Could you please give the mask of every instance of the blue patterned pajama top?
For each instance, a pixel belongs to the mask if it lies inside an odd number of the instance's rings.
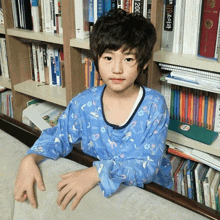
[[[155,182],[167,188],[172,188],[171,167],[170,162],[165,152],[165,142],[167,134],[169,119],[169,115],[165,101],[163,96],[158,92],[149,88],[143,87],[143,95],[135,110],[128,120],[124,125],[120,126],[113,125],[107,122],[105,118],[103,109],[102,98],[105,86],[96,87],[86,90],[72,99],[66,109],[59,118],[58,126],[44,130],[39,138],[32,147],[28,150],[27,154],[35,153],[56,160],[60,157],[65,157],[73,150],[73,144],[80,143],[83,152],[99,159],[92,164],[96,167],[101,181],[100,186],[106,198],[117,190],[121,183],[128,185],[143,187],[145,183]]]

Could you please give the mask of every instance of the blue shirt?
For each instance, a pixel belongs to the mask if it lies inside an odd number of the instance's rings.
[[[142,187],[147,183],[154,182],[170,189],[172,185],[171,170],[171,164],[165,152],[165,142],[167,135],[169,120],[169,115],[164,97],[158,92],[149,88],[143,87],[143,94],[142,98],[134,112],[126,123],[122,126],[110,124],[105,118],[103,110],[102,98],[105,86],[91,88],[84,91],[72,99],[66,109],[59,118],[58,126],[44,130],[39,138],[35,143],[32,148],[28,150],[27,154],[35,153],[55,160],[61,157],[67,156],[73,149],[73,144],[81,142],[81,147],[83,152],[99,159],[92,164],[96,167],[101,181],[100,186],[105,196],[108,197],[117,190],[121,183]]]

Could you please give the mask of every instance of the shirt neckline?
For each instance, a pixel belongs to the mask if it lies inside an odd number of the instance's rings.
[[[103,105],[103,96],[106,86],[107,85],[105,85],[102,92],[101,97],[101,109],[103,118],[106,124],[114,129],[118,129],[119,130],[123,129],[128,126],[134,117],[139,108],[143,101],[145,96],[145,90],[143,86],[141,85],[140,84],[141,88],[142,86],[143,92],[142,96],[138,104],[130,117],[127,121],[126,123],[121,126],[109,123],[105,117]]]

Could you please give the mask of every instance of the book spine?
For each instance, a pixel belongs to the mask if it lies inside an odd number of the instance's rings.
[[[89,37],[89,16],[88,12],[89,4],[88,0],[84,1],[74,1],[75,5],[75,24],[76,38],[84,39]],[[87,8],[87,12],[86,10]]]
[[[42,23],[41,21],[42,25],[42,31],[45,32],[46,31],[45,24],[45,18],[44,5],[44,0],[40,0],[41,2],[41,15]]]
[[[204,0],[203,4],[202,15],[201,28],[200,35],[199,54],[200,55],[205,57],[214,58],[215,54],[215,50],[216,44],[218,25],[219,15],[220,2],[219,1],[215,1],[214,5],[213,2],[214,1]]]
[[[174,22],[174,1],[172,0],[165,0],[164,9],[163,18],[163,22],[162,37],[161,50],[163,50],[167,51],[172,52],[173,48],[173,42],[174,28],[173,30]]]
[[[215,118],[214,131],[219,132],[220,132],[220,94],[217,94],[216,101],[215,116]]]
[[[142,0],[134,0],[134,8],[133,12],[138,14],[143,15],[143,9],[144,1]],[[127,9],[129,13],[129,0],[128,0],[128,4],[125,3],[125,11]]]
[[[44,9],[45,25],[45,32],[50,33],[52,32],[51,23],[51,16],[50,1],[48,0],[46,1],[44,1]]]
[[[151,10],[152,0],[147,0],[147,19],[151,20]]]
[[[104,4],[105,2],[104,7],[104,12],[109,12],[107,11],[111,10],[111,3],[112,5],[111,0],[104,0]]]
[[[97,5],[98,3],[97,8],[97,18],[98,18],[103,14],[104,10],[104,4],[103,0],[98,0]]]
[[[116,9],[117,7],[117,0],[112,0],[111,3],[111,9]]]
[[[33,31],[36,32],[40,32],[40,28],[39,13],[38,0],[31,0],[31,10],[33,25]]]
[[[58,86],[61,86],[61,80],[60,69],[60,65],[59,50],[57,49],[54,50],[55,56],[55,61],[56,75],[56,81]]]

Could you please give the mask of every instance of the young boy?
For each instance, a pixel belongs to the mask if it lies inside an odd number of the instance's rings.
[[[56,160],[60,157],[66,157],[72,150],[73,144],[81,142],[83,152],[99,159],[100,160],[93,163],[93,167],[61,175],[62,179],[58,184],[59,195],[57,201],[63,211],[73,197],[71,208],[74,209],[84,195],[99,183],[101,189],[106,197],[114,193],[122,183],[142,187],[147,183],[155,182],[169,189],[172,185],[170,173],[171,167],[169,160],[164,152],[169,120],[169,116],[164,98],[160,93],[142,86],[138,82],[139,76],[146,70],[156,39],[156,32],[151,22],[139,15],[129,14],[119,9],[110,11],[107,15],[100,17],[94,26],[90,39],[91,52],[96,68],[105,84],[104,86],[89,89],[73,98],[61,116],[57,126],[43,131],[40,137],[21,162],[14,190],[16,200],[22,202],[28,198],[32,206],[36,208],[36,202],[33,190],[34,181],[40,190],[46,190],[37,163],[46,158],[50,158]]]

